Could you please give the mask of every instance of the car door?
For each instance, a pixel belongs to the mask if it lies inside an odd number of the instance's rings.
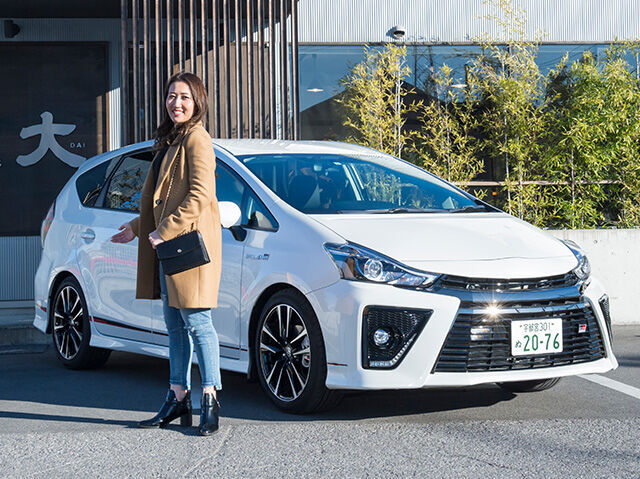
[[[138,239],[126,244],[111,243],[110,239],[118,230],[119,226],[129,221],[138,215],[141,190],[152,160],[152,153],[147,149],[124,155],[117,164],[90,210],[90,221],[79,229],[80,243],[78,255],[83,278],[88,285],[87,298],[91,305],[91,312],[95,327],[100,334],[120,338],[142,341],[149,341],[151,334],[151,300],[140,300],[135,298],[137,268],[137,253]]]
[[[219,338],[221,356],[233,359],[240,359],[240,318],[241,272],[244,248],[244,241],[237,241],[229,229],[222,228],[222,265],[221,278],[218,296],[218,307],[212,310],[213,323]],[[244,182],[225,164],[218,159],[216,167],[216,194],[218,201],[230,201],[241,207],[246,188]],[[152,328],[154,335],[154,343],[168,345],[168,341],[161,300],[153,300]]]

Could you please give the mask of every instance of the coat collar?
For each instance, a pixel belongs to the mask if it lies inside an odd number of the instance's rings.
[[[182,138],[181,140],[175,139],[168,149],[162,161],[159,173],[159,179],[156,184],[159,185],[163,183],[166,179],[170,171],[181,146],[182,146],[182,143],[186,137],[192,130],[198,126],[203,126],[201,121],[195,124],[191,127],[189,129]]]

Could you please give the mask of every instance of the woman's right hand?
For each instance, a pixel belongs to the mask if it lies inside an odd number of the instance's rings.
[[[116,243],[127,243],[131,241],[136,237],[129,223],[125,223],[119,227],[120,232],[116,234],[111,237],[111,242]]]

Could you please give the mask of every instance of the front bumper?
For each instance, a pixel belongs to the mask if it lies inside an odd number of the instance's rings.
[[[605,293],[598,280],[593,279],[588,287],[582,293],[582,300],[590,304],[598,325],[604,349],[604,357],[593,361],[575,364],[527,369],[478,372],[434,372],[434,368],[447,337],[453,325],[461,305],[461,299],[445,291],[428,292],[397,288],[392,286],[341,280],[328,287],[311,292],[307,296],[318,316],[323,333],[327,359],[327,387],[334,389],[414,389],[428,387],[446,387],[467,386],[485,383],[532,380],[581,374],[603,373],[617,367],[604,317],[598,301]],[[362,326],[364,309],[368,306],[376,306],[433,310],[433,314],[397,367],[388,370],[364,369],[362,362]],[[554,290],[547,290],[542,294],[548,298],[555,294]],[[520,297],[531,294],[520,293]]]

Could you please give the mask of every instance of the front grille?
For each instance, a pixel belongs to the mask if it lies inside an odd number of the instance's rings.
[[[466,302],[462,303],[453,326],[448,335],[435,366],[432,372],[476,372],[529,369],[567,365],[597,360],[606,356],[601,334],[595,315],[589,303],[581,297],[572,300],[508,303],[500,305],[500,314],[498,318],[488,316],[485,308],[489,305]],[[545,319],[543,318],[561,318],[563,327],[563,351],[559,353],[512,357],[511,352],[511,321],[516,320]],[[580,324],[587,324],[587,332],[579,333]]]
[[[531,291],[551,289],[568,287],[576,285],[580,279],[572,272],[566,274],[540,278],[518,279],[469,278],[458,276],[446,275],[442,277],[438,283],[439,287],[456,290],[512,292],[517,291]]]

